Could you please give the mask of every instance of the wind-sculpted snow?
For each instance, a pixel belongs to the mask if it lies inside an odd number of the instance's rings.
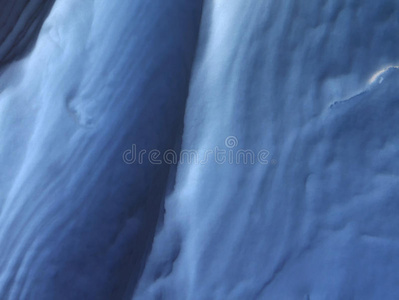
[[[56,2],[42,28],[35,47],[27,57],[8,66],[0,78],[0,164],[2,168],[0,179],[0,299],[120,299],[131,296],[151,244],[164,197],[170,169],[168,165],[126,165],[121,154],[135,142],[147,148],[172,149],[180,143],[181,133],[191,67],[195,52],[202,5],[201,1],[165,0],[139,1],[126,0],[114,1],[92,1],[64,0]],[[36,24],[22,30],[33,30]],[[2,52],[1,59],[10,57]],[[40,22],[41,14],[34,21]]]
[[[398,125],[399,121],[399,9],[397,0],[229,0],[188,1],[184,0],[134,0],[100,1],[59,0],[55,2],[29,55],[4,67],[0,76],[0,239],[0,299],[135,299],[207,300],[278,299],[398,299],[399,201]],[[4,6],[0,21],[5,21],[0,33],[8,42],[0,43],[0,63],[15,60],[31,44],[50,4],[46,1],[26,1],[24,10],[20,1],[0,1]],[[146,150],[188,150],[205,158],[209,149],[217,149],[228,153],[260,154],[252,164],[230,158],[221,162],[216,156],[202,163],[156,164],[127,161],[125,155],[133,145]]]
[[[0,66],[10,62],[24,54],[29,46],[34,43],[40,29],[44,20],[51,8],[55,0],[0,0]]]
[[[397,216],[399,212],[398,126],[399,122],[398,69],[392,68],[370,82],[376,72],[399,64],[398,1],[271,1],[263,0],[210,1],[205,5],[197,57],[190,86],[183,139],[183,149],[211,149],[216,146],[223,147],[226,136],[235,136],[239,142],[236,150],[264,148],[270,150],[270,164],[232,164],[178,165],[175,190],[166,200],[164,226],[156,236],[151,254],[133,299],[282,299],[398,299],[399,236]]]

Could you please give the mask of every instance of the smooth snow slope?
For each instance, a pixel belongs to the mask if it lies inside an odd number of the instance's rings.
[[[398,163],[399,127],[399,70],[391,68],[370,85],[369,79],[380,70],[399,63],[399,13],[397,1],[335,0],[311,1],[288,0],[280,1],[257,0],[205,1],[198,52],[191,82],[184,127],[183,148],[205,150],[223,146],[227,136],[235,136],[239,141],[237,149],[269,149],[270,164],[240,165],[208,163],[204,165],[179,164],[174,192],[166,199],[164,227],[157,235],[143,276],[133,299],[213,300],[238,299],[399,299],[399,223],[399,167]]]
[[[0,163],[2,170],[0,177],[0,300],[31,299],[37,300],[56,299],[120,299],[124,296],[130,298],[152,240],[166,190],[169,172],[168,165],[126,165],[121,154],[135,142],[146,148],[174,148],[180,140],[191,69],[198,36],[202,2],[181,0],[171,1],[158,0],[144,1],[123,0],[113,1],[87,0],[64,0],[56,2],[41,31],[33,51],[23,60],[10,64],[0,76]]]

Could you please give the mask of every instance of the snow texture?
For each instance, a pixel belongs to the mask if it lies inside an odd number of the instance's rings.
[[[399,160],[399,2],[395,0],[229,0],[152,0],[84,1],[72,0],[44,1],[0,1],[11,13],[0,12],[0,59],[0,166],[0,299],[119,299],[150,300],[334,299],[399,300]],[[266,150],[270,153],[268,164],[219,164],[213,160],[203,164],[125,164],[121,154],[134,143],[144,149],[196,149],[201,153],[216,146],[223,147],[228,136],[236,136],[239,149]],[[17,42],[18,32],[31,32],[24,43]],[[34,45],[24,58],[16,60],[29,49],[28,45]],[[33,16],[35,26],[26,23]],[[36,40],[34,30],[41,30]]]
[[[23,55],[34,42],[43,23],[55,0],[16,0],[12,1],[8,0],[0,0],[0,25],[0,66],[3,66],[8,63]]]
[[[153,1],[89,1],[69,0],[56,2],[41,31],[33,51],[25,58],[8,66],[0,77],[0,164],[3,168],[0,177],[0,299],[121,299],[125,295],[131,295],[153,238],[158,216],[162,206],[170,167],[165,165],[126,165],[122,159],[123,150],[129,148],[133,141],[147,148],[173,148],[180,143],[191,66],[195,53],[202,7],[200,2],[152,0]]]

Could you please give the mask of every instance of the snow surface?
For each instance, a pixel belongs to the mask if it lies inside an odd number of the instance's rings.
[[[33,51],[24,59],[9,65],[0,78],[0,165],[4,166],[0,178],[0,299],[121,299],[125,294],[131,295],[152,240],[164,197],[170,166],[142,165],[126,165],[121,154],[135,142],[145,148],[174,148],[180,141],[191,66],[195,52],[202,6],[200,2],[191,4],[184,1],[94,1],[69,0],[56,2],[42,29]]]
[[[27,57],[3,67],[0,77],[0,177],[0,299],[169,299],[173,300],[278,299],[399,299],[399,201],[399,125],[399,2],[390,0],[281,0],[214,0],[196,1],[134,0],[100,1],[57,0],[43,26],[34,47]],[[201,152],[224,145],[226,137],[236,136],[240,149],[267,150],[271,154],[269,164],[181,164],[177,166],[123,163],[122,153],[134,143],[145,149],[196,149]]]
[[[0,0],[0,54],[0,65],[3,65],[12,61],[24,54],[33,43],[36,38],[44,20],[45,19],[53,4],[54,0]]]
[[[396,65],[399,60],[398,1],[271,1],[247,0],[243,1],[207,1],[204,9],[198,53],[192,77],[184,127],[183,149],[208,149],[222,144],[227,136],[236,136],[245,149],[267,148],[278,164],[248,166],[207,164],[202,166],[179,165],[174,193],[166,198],[164,227],[157,235],[134,299],[395,299],[399,298],[398,252],[399,248],[398,215],[399,209],[398,120],[398,69],[382,74],[385,79],[380,85],[368,83],[374,73],[388,65]]]

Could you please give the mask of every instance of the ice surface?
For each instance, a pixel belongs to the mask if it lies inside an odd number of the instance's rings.
[[[37,42],[31,34],[28,40],[35,45],[29,55],[2,68],[0,78],[0,233],[0,299],[169,299],[174,300],[279,299],[399,299],[399,218],[399,179],[398,144],[399,98],[397,92],[399,80],[399,3],[395,0],[315,0],[233,0],[229,1],[141,0],[100,1],[57,0],[41,29]],[[177,166],[145,164],[124,164],[121,154],[134,143],[143,149],[196,149],[202,154],[208,149],[225,146],[227,136],[236,139],[235,149],[268,150],[268,164],[232,164],[209,161],[205,164],[181,164]],[[5,6],[0,18],[14,5],[14,11],[0,31],[0,38],[8,37],[10,43],[0,43],[0,62],[14,60],[19,52],[7,57],[5,49],[18,49],[15,37],[19,31],[26,32],[25,23],[33,9],[25,10],[28,15],[17,22],[16,15],[24,5],[45,5],[46,1],[0,1]],[[39,10],[35,25],[40,27],[45,10]]]

